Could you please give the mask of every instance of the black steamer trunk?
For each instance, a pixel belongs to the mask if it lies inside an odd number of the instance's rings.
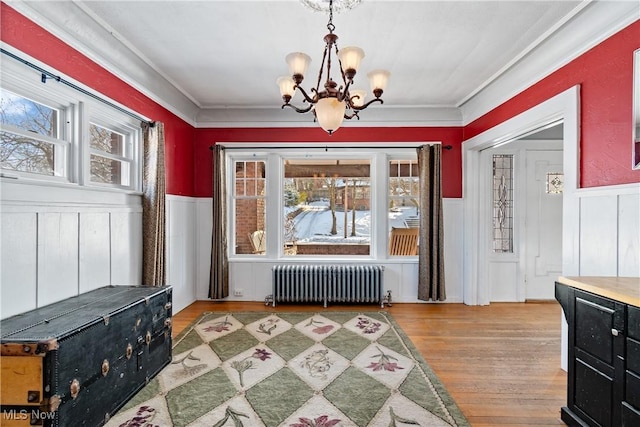
[[[2,410],[0,423],[4,426],[42,425],[47,426],[101,426],[171,361],[171,315],[172,291],[169,287],[110,286],[98,289],[0,321],[2,350]]]

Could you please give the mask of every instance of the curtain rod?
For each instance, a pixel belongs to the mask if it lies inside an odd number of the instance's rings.
[[[222,148],[226,150],[243,149],[265,149],[272,150],[283,149],[316,148],[324,148],[326,152],[330,149],[356,149],[361,148],[370,149],[374,148],[385,149],[412,148],[417,148],[420,146],[414,146],[392,145],[388,146],[380,145],[372,145],[368,146],[362,145],[360,146],[324,146],[313,147],[307,146],[303,147],[289,146],[238,146],[230,147],[222,146]],[[443,145],[442,148],[446,150],[450,150],[454,147],[451,145]],[[211,150],[215,149],[215,145],[208,148]],[[434,144],[425,144],[428,145],[436,145]]]
[[[47,79],[51,78],[70,87],[75,90],[80,92],[113,108],[151,126],[152,128],[154,126],[154,122],[150,121],[115,104],[101,97],[58,76],[2,48],[0,48],[0,51],[4,54],[38,71],[41,73],[41,82],[46,83]]]

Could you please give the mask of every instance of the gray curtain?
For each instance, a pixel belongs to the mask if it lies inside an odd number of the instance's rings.
[[[165,145],[164,124],[160,122],[150,123],[142,122],[143,134],[143,187],[142,220],[143,254],[142,267],[143,272],[142,284],[146,286],[164,286],[166,281],[165,272],[165,254],[166,250],[165,233],[165,164],[164,149]]]
[[[210,277],[209,296],[212,299],[221,299],[229,296],[229,282],[226,231],[226,184],[225,157],[224,150],[220,145],[216,145],[213,149],[213,221],[212,244]]]
[[[423,145],[417,149],[420,180],[420,204],[421,208],[420,221],[418,281],[418,299],[423,300],[444,301],[446,297],[444,271],[444,253],[441,172],[441,144]]]

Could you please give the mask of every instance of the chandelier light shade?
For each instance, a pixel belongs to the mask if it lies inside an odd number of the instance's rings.
[[[316,86],[312,88],[308,94],[301,86],[312,58],[305,54],[300,52],[289,53],[285,58],[289,68],[290,76],[280,77],[277,81],[284,104],[282,108],[289,107],[300,113],[312,112],[321,128],[331,135],[341,126],[344,119],[359,118],[359,112],[375,102],[383,103],[381,97],[385,89],[390,75],[389,71],[377,70],[368,73],[371,89],[375,98],[365,103],[366,91],[350,89],[365,54],[361,48],[351,46],[339,49],[337,44],[338,36],[334,33],[335,27],[332,22],[333,16],[333,0],[329,0],[329,20],[327,26],[329,33],[324,38],[325,46]],[[307,106],[302,108],[295,107],[290,102],[296,90],[300,91]],[[338,60],[338,79],[334,80],[331,74],[332,58],[333,50]]]
[[[294,52],[286,55],[286,61],[289,66],[289,71],[292,76],[299,76],[302,78],[306,73],[308,66],[311,61],[310,57],[304,53],[300,52]]]
[[[288,76],[285,76],[278,78],[277,83],[280,89],[281,94],[286,103],[288,103],[293,95],[295,91],[295,83],[292,77]]]
[[[381,96],[383,92],[386,88],[390,74],[388,71],[382,70],[375,70],[368,73],[367,76],[369,78],[370,84],[371,89],[374,94],[377,97]],[[376,94],[377,91],[379,91],[379,95]]]
[[[339,50],[338,55],[340,61],[341,67],[344,71],[347,76],[352,75],[351,80],[358,70],[361,62],[365,55],[363,50],[357,47],[346,47]]]
[[[346,102],[337,100],[336,98],[330,97],[318,99],[314,109],[318,123],[322,129],[326,131],[330,134],[341,126],[346,110]]]

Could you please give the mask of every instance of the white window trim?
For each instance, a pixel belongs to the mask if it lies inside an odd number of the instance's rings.
[[[142,160],[142,129],[139,121],[133,117],[52,79],[48,79],[46,83],[42,83],[40,73],[17,61],[6,59],[2,62],[2,73],[0,73],[0,86],[8,91],[48,106],[60,109],[60,140],[66,142],[63,164],[59,165],[61,176],[42,175],[5,169],[0,169],[0,181],[8,180],[19,183],[31,183],[44,186],[88,187],[98,191],[123,192],[130,194],[141,194],[143,169]],[[91,119],[99,120],[95,123],[131,137],[131,159],[117,159],[130,162],[129,186],[90,182],[90,152],[88,136],[89,123]],[[115,105],[119,104],[64,75],[56,73],[66,80],[102,98]],[[20,52],[16,54],[43,68],[55,73],[50,67]],[[65,144],[57,141],[57,146]],[[122,105],[123,110],[129,110]]]
[[[275,261],[298,261],[310,260],[323,262],[351,260],[383,260],[387,262],[406,262],[407,258],[417,260],[417,256],[409,257],[388,256],[388,222],[377,220],[378,213],[387,211],[389,180],[387,170],[389,161],[417,157],[416,147],[434,142],[419,142],[417,143],[398,143],[398,149],[388,149],[388,143],[379,143],[386,148],[375,149],[376,143],[362,144],[362,148],[348,143],[325,145],[316,144],[312,145],[306,144],[293,146],[272,144],[273,150],[266,148],[257,152],[255,147],[262,143],[226,143],[222,145],[233,149],[226,151],[227,178],[227,205],[229,256],[230,261],[246,260],[271,262]],[[370,159],[371,200],[372,222],[370,248],[370,254],[334,257],[323,255],[308,255],[284,256],[282,248],[284,243],[282,230],[284,226],[282,215],[275,215],[274,212],[279,212],[284,204],[283,183],[283,158],[313,158],[334,158]],[[267,216],[266,220],[267,242],[266,255],[242,254],[235,254],[235,213],[233,205],[235,175],[233,169],[233,161],[265,161],[266,158],[266,196]],[[352,148],[341,148],[346,144]]]
[[[82,141],[86,141],[82,145],[82,173],[80,182],[87,186],[131,190],[137,190],[141,188],[142,174],[142,131],[139,122],[129,116],[102,105],[82,103],[86,120],[82,121]],[[129,185],[103,183],[91,181],[90,160],[92,154],[119,161],[129,163]],[[89,128],[92,123],[99,126],[123,135],[125,150],[125,156],[114,155],[107,152],[90,148],[90,135]]]
[[[54,171],[54,175],[45,175],[1,168],[2,176],[22,180],[34,180],[43,182],[66,183],[72,182],[72,171],[70,159],[74,142],[70,124],[76,110],[76,106],[71,99],[61,93],[57,95],[51,91],[44,91],[21,75],[16,75],[16,70],[5,63],[9,61],[3,61],[3,66],[1,84],[2,88],[17,95],[57,110],[59,114],[59,138],[54,138],[44,135],[32,134],[12,125],[2,125],[3,129],[31,138],[41,140],[56,146],[56,153]]]
[[[264,198],[267,206],[267,214],[265,220],[267,233],[270,228],[269,223],[269,216],[268,212],[271,211],[270,194],[269,182],[271,181],[269,174],[271,167],[268,155],[252,152],[251,154],[247,153],[226,153],[226,169],[227,175],[226,180],[227,184],[227,206],[228,230],[227,240],[229,243],[229,256],[241,258],[252,257],[263,257],[266,255],[252,254],[236,254],[235,249],[237,245],[236,239],[235,200],[255,200],[263,197],[245,196],[237,196],[235,189],[235,173],[234,162],[259,162],[261,161],[265,163],[265,177],[266,185]],[[266,238],[267,246],[270,243],[270,239]],[[266,253],[269,253],[269,245],[267,247]]]

